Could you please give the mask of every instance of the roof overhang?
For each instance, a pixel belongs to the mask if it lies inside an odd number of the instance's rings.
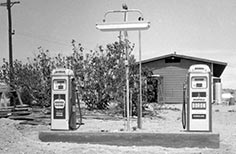
[[[216,77],[220,77],[224,70],[227,65],[227,63],[225,62],[223,62],[212,60],[202,58],[194,57],[184,55],[180,55],[175,53],[174,54],[170,54],[162,56],[149,59],[145,60],[142,61],[142,64],[151,63],[149,62],[157,61],[168,58],[174,57],[178,57],[178,58],[191,60],[201,62],[209,65],[212,66],[213,70],[213,76]]]

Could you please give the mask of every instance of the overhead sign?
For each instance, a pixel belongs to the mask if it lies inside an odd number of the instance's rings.
[[[106,23],[96,24],[96,28],[102,31],[108,32],[111,31],[133,31],[142,30],[146,30],[150,28],[150,22],[145,22],[141,21],[139,22],[128,22],[112,23]]]

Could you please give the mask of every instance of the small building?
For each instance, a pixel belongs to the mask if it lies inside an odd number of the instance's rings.
[[[162,97],[164,103],[182,103],[183,101],[183,85],[186,79],[187,73],[190,66],[196,64],[204,64],[208,65],[211,70],[213,77],[214,81],[212,82],[221,82],[220,77],[224,70],[227,65],[227,63],[223,62],[206,59],[202,58],[194,57],[172,53],[174,54],[170,54],[145,60],[142,61],[142,67],[144,68],[146,67],[153,71],[154,76],[160,76],[161,78],[161,83],[157,85],[161,86],[161,94],[159,90],[159,97]]]

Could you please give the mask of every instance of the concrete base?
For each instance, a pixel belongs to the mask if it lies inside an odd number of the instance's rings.
[[[47,131],[43,132],[39,132],[39,139],[44,142],[65,142],[85,144],[87,143],[94,144],[114,145],[121,146],[159,146],[177,148],[191,147],[206,148],[219,148],[219,134],[209,133],[190,133],[186,132],[180,133],[132,133],[128,132],[116,133],[103,132],[105,133],[97,132],[85,132],[65,131]]]

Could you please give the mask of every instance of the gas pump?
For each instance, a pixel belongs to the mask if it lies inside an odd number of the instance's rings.
[[[211,132],[212,130],[212,117],[211,96],[211,73],[210,68],[206,65],[200,64],[196,64],[198,65],[193,65],[189,68],[186,82],[185,82],[183,90],[183,100],[182,119],[183,128],[187,130],[188,131],[202,131]]]
[[[51,130],[72,130],[76,129],[76,100],[75,96],[76,90],[75,92],[74,74],[72,70],[63,68],[53,69],[51,76],[52,85],[51,96]]]

